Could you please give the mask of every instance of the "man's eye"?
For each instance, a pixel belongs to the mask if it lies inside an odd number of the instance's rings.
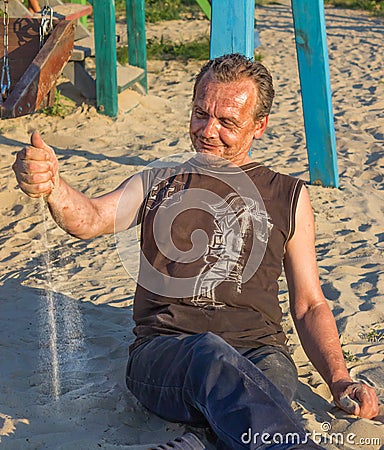
[[[235,126],[235,124],[231,121],[226,120],[222,120],[221,122],[224,127],[227,128],[234,128]]]
[[[196,110],[195,112],[195,116],[199,118],[201,118],[206,117],[206,113],[205,112],[200,110]]]

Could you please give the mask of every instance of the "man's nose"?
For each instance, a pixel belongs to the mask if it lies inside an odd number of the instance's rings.
[[[217,136],[218,132],[218,122],[215,118],[209,117],[206,121],[202,130],[202,133],[204,137],[209,138]]]

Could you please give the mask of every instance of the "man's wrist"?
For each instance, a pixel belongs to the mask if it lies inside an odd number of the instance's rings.
[[[352,382],[352,380],[347,370],[346,372],[342,372],[339,374],[333,374],[332,376],[329,384],[334,384],[342,382]]]
[[[331,382],[328,385],[332,394],[334,395],[338,393],[344,389],[347,386],[353,383],[353,381],[349,375],[348,373],[338,377],[333,377]]]
[[[50,193],[46,196],[46,200],[49,205],[52,206],[58,201],[59,201],[60,196],[62,193],[63,186],[64,184],[58,172],[57,172],[54,177],[54,182],[52,182],[52,188]]]

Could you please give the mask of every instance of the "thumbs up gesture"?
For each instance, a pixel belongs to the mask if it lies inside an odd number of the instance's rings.
[[[47,197],[51,194],[54,187],[58,185],[59,180],[58,163],[56,156],[52,148],[46,144],[38,133],[34,132],[31,136],[31,145],[25,147],[17,153],[16,160],[12,167],[15,173],[18,184],[23,192],[32,198]]]

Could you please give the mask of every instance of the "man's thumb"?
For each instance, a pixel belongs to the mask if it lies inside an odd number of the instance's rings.
[[[36,148],[46,149],[50,148],[43,140],[38,132],[33,132],[31,136],[31,145]]]

